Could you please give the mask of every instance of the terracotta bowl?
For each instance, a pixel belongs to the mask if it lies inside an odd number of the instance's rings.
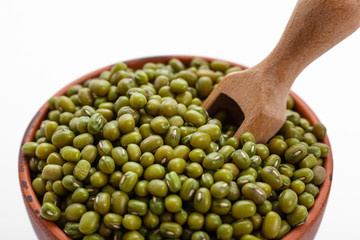
[[[20,184],[24,202],[33,227],[39,239],[71,239],[54,223],[46,220],[42,218],[40,212],[41,206],[32,188],[29,168],[28,163],[29,160],[20,149],[18,167]],[[332,182],[333,166],[333,160],[331,152],[324,160],[324,166],[326,170],[326,177],[324,182],[320,188],[320,191],[312,208],[310,209],[308,217],[305,223],[295,228],[282,239],[285,240],[309,240],[314,238],[316,234],[324,214]],[[141,68],[146,62],[164,63],[175,57],[187,64],[196,56],[178,56],[173,55],[169,56],[159,56],[143,58],[125,61],[129,68],[137,69]],[[46,102],[37,112],[31,121],[23,137],[22,144],[34,139],[35,133],[43,119],[46,117],[48,110],[48,105]],[[311,109],[295,93],[291,92],[290,95],[294,98],[296,105],[296,109],[301,115],[309,120],[311,124],[319,122],[319,120]],[[86,75],[72,82],[57,92],[54,96],[59,96],[64,94],[68,88],[76,84],[80,84],[87,80],[98,76],[103,70],[109,70],[112,66],[107,66]],[[235,63],[229,62],[232,66],[239,66],[246,69],[246,67]],[[326,136],[323,142],[330,146],[328,137]],[[209,61],[215,60],[213,58],[201,57]]]

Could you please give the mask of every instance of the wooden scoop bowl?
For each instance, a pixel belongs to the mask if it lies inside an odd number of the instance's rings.
[[[291,87],[296,78],[306,66],[355,31],[360,25],[360,1],[356,0],[299,0],[286,27],[282,36],[275,48],[264,60],[255,66],[244,71],[232,73],[226,76],[206,99],[202,106],[212,115],[221,109],[226,109],[234,123],[242,123],[235,134],[238,139],[244,131],[250,131],[255,137],[256,141],[265,143],[279,130],[286,120],[286,101]]]

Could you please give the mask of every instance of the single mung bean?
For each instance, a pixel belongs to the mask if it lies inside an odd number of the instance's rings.
[[[138,216],[130,214],[125,214],[122,221],[122,226],[128,230],[136,230],[140,228],[142,224],[142,219]]]
[[[119,186],[120,190],[125,192],[128,193],[132,191],[135,186],[138,179],[138,177],[137,173],[130,171],[124,174],[119,184]]]
[[[65,196],[67,195],[69,191],[64,187],[61,180],[57,180],[53,182],[52,189],[56,195],[61,196]],[[43,189],[41,184],[43,180],[39,178],[35,178],[33,181],[33,182],[32,186],[35,192],[36,193],[40,195],[46,194],[45,193],[45,188],[43,194],[40,193],[43,193],[38,191],[41,189]],[[39,180],[39,179],[42,181],[35,182],[35,180]],[[40,189],[38,188],[41,187]]]
[[[181,137],[181,133],[180,129],[176,126],[170,126],[164,138],[164,142],[165,144],[170,146],[174,148],[175,147],[179,144]]]
[[[212,202],[211,209],[210,211],[217,214],[222,215],[227,215],[230,211],[232,207],[232,203],[228,199],[224,198],[222,199],[213,199]]]
[[[128,133],[122,136],[120,140],[120,142],[121,146],[125,148],[129,146],[127,145],[133,144],[137,145],[142,141],[142,137],[140,133],[138,132],[134,131],[129,133]]]
[[[182,208],[182,200],[179,196],[175,194],[172,194],[165,197],[164,203],[166,210],[172,213],[176,213],[180,211]]]
[[[105,226],[113,230],[117,230],[121,229],[121,225],[123,217],[121,215],[113,213],[108,213],[104,216],[103,221],[105,225]]]
[[[130,100],[129,102],[131,107],[135,109],[139,109],[144,107],[147,102],[146,96],[143,95],[143,94],[136,92],[130,96]]]
[[[165,134],[169,128],[170,126],[170,124],[166,118],[162,116],[158,116],[154,118],[150,121],[150,123],[151,129],[156,133],[161,134]]]
[[[305,192],[304,192],[299,195],[298,201],[300,205],[304,205],[307,209],[310,209],[313,205],[315,200],[314,196],[309,193]]]
[[[49,202],[46,202],[42,205],[41,210],[41,216],[45,218],[46,220],[53,221],[57,221],[59,218],[60,220],[61,213],[60,209],[54,204]]]
[[[199,188],[199,183],[196,179],[192,178],[189,178],[185,180],[185,181],[182,185],[179,193],[180,197],[185,201],[187,201],[191,200],[194,196],[196,192]]]
[[[205,124],[206,120],[206,119],[203,114],[195,110],[188,110],[185,114],[184,119],[185,117],[185,121],[186,121],[191,125],[197,127],[199,127]]]
[[[204,229],[208,232],[215,232],[218,227],[222,224],[222,220],[220,216],[218,214],[214,213],[208,213],[205,218]]]
[[[165,175],[165,183],[167,184],[168,188],[172,193],[176,193],[176,192],[180,191],[181,187],[181,182],[178,175],[175,171],[171,171]]]
[[[178,104],[176,100],[169,98],[167,98],[161,102],[159,110],[159,114],[166,117],[171,117],[175,115],[177,113],[178,109]]]
[[[45,142],[41,143],[36,147],[35,154],[36,157],[42,160],[46,160],[49,155],[53,152],[56,152],[56,146],[53,146],[55,145],[48,143]]]
[[[287,221],[282,219],[281,222],[281,224],[279,232],[277,236],[278,239],[283,237],[291,230],[291,226],[290,225]]]
[[[164,144],[164,141],[162,137],[158,135],[152,135],[146,138],[140,143],[140,147],[142,152],[152,152]]]
[[[187,176],[193,178],[197,178],[201,176],[203,172],[203,168],[202,167],[199,163],[195,162],[191,162],[193,163],[188,164],[186,168],[186,172]]]
[[[86,205],[84,205],[80,203],[72,203],[66,207],[65,212],[66,219],[69,221],[76,222],[80,220],[82,216],[87,210],[85,206]]]
[[[81,155],[80,150],[71,146],[66,146],[62,148],[61,147],[60,154],[61,156],[64,160],[74,162],[78,162],[80,159]]]
[[[170,171],[174,171],[178,174],[181,174],[185,172],[186,168],[186,164],[187,164],[185,160],[181,158],[173,158],[168,162],[167,169]]]
[[[276,154],[280,156],[282,156],[285,151],[286,151],[288,147],[286,143],[283,139],[276,138],[272,138],[269,142],[268,147],[271,153]]]
[[[312,183],[318,186],[322,184],[325,180],[326,176],[326,171],[324,167],[322,166],[316,166],[312,168],[313,176]]]
[[[145,169],[144,174],[144,178],[147,180],[159,179],[163,179],[165,175],[165,169],[162,165],[158,164],[153,164]]]
[[[168,192],[168,188],[164,180],[154,179],[150,181],[148,187],[149,193],[153,195],[153,196],[160,197],[164,197],[166,196]]]
[[[178,72],[185,69],[185,66],[184,65],[180,60],[176,58],[172,58],[171,60],[170,58],[169,64],[171,67],[172,68],[177,72]]]
[[[194,203],[194,208],[197,212],[204,213],[208,212],[210,210],[211,204],[211,195],[210,191],[206,188],[202,187],[197,190],[194,196],[193,205]]]
[[[35,152],[37,147],[38,147],[39,144],[36,142],[28,142],[24,144],[21,148],[21,149],[26,156],[35,156]]]
[[[268,200],[266,200],[262,203],[257,205],[257,213],[258,213],[262,215],[266,215],[266,213],[272,210],[272,203]]]
[[[181,78],[187,81],[188,85],[190,86],[194,86],[198,78],[196,74],[193,72],[189,70],[182,70],[180,71],[174,75],[178,78]]]
[[[181,210],[174,214],[174,218],[175,222],[179,223],[180,225],[184,225],[187,221],[189,213],[183,209],[181,209]]]
[[[298,197],[295,191],[291,189],[285,189],[279,196],[279,205],[280,209],[283,213],[288,214],[294,211],[298,202]]]
[[[93,163],[95,160],[97,156],[97,150],[96,146],[92,145],[87,145],[81,150],[80,154],[80,158],[89,161],[91,163]]]
[[[191,212],[188,217],[187,224],[191,230],[201,230],[203,227],[205,219],[203,214],[202,214],[198,212]]]
[[[121,135],[118,123],[116,120],[112,120],[112,121],[106,123],[103,128],[102,130],[102,134],[104,138],[108,140],[113,141],[117,140],[120,136]]]
[[[158,163],[163,164],[163,165],[167,163],[172,159],[174,158],[174,150],[171,146],[165,145],[163,145],[156,150],[154,154],[155,162]],[[185,149],[181,149],[183,153],[187,153],[183,150]]]
[[[285,159],[290,163],[294,164],[300,162],[307,154],[307,149],[304,145],[300,144],[295,144],[287,149],[284,154]]]
[[[279,169],[279,167],[281,163],[281,159],[279,155],[275,154],[271,154],[271,155],[267,157],[264,161],[264,166],[272,166],[278,169]]]
[[[312,145],[313,143],[317,142],[317,138],[316,137],[313,133],[307,132],[305,133],[304,133],[303,137],[303,141],[307,143],[308,145]]]
[[[243,150],[239,150],[241,149],[237,150],[231,155],[232,162],[241,170],[244,170],[248,168],[250,166],[251,162],[251,160],[247,153]]]
[[[142,180],[138,182],[137,183],[135,186],[134,191],[136,195],[140,197],[144,197],[148,195],[149,194],[148,187],[148,183],[150,183],[146,180]]]
[[[87,145],[90,145],[94,143],[94,140],[93,135],[92,135],[88,133],[83,133],[81,134],[76,136],[73,140],[73,146],[76,148],[81,150],[82,149]]]
[[[178,115],[174,115],[176,116],[169,117],[168,120],[171,126],[173,126],[180,127],[184,125],[184,121],[182,117]],[[177,114],[179,114],[178,112]]]
[[[201,176],[200,181],[200,185],[203,187],[205,187],[209,189],[214,183],[214,179],[212,174],[208,173],[203,173]]]
[[[98,188],[102,187],[108,183],[108,175],[104,173],[101,171],[97,171],[91,175],[90,178],[90,184],[94,187]]]
[[[165,207],[163,198],[158,197],[154,196],[149,200],[149,208],[152,213],[156,215],[161,215],[164,211]]]
[[[206,149],[210,146],[211,140],[211,138],[209,134],[202,132],[195,132],[195,133],[191,135],[190,141],[190,145],[194,148]]]
[[[81,233],[86,234],[91,234],[95,232],[96,232],[97,229],[99,225],[100,219],[100,218],[99,214],[93,211],[89,211],[85,213],[84,213],[81,218],[79,224],[79,229]]]
[[[308,212],[306,207],[302,205],[297,205],[294,211],[287,215],[286,214],[286,219],[289,224],[293,227],[297,226],[301,224],[306,220],[308,216]]]
[[[75,239],[81,238],[83,236],[79,229],[79,223],[67,222],[64,227],[63,230],[70,238]]]
[[[281,186],[282,188],[282,180],[279,172],[275,167],[269,166],[263,167],[260,173],[262,179],[271,186],[275,190],[280,188]]]
[[[111,199],[112,203],[111,208],[112,212],[117,213],[115,214],[123,215],[126,213],[127,209],[127,204],[129,200],[129,198],[128,194],[122,191],[116,191],[111,195]]]
[[[238,177],[236,181],[239,187],[243,187],[245,184],[250,182],[255,183],[255,179],[253,175],[249,174],[244,174],[246,175],[242,175]]]
[[[305,184],[311,182],[314,176],[314,175],[313,171],[309,168],[301,168],[295,171],[294,172],[293,178],[294,180],[299,179],[305,183]]]
[[[143,168],[139,163],[135,162],[132,162],[132,161],[130,162],[125,162],[127,163],[123,164],[122,169],[122,173],[125,173],[129,171],[135,172],[138,176],[139,179],[143,174],[144,170],[143,172]]]
[[[254,142],[248,141],[249,142],[245,142],[242,148],[243,152],[244,150],[250,158],[256,154],[256,144]]]
[[[121,179],[123,175],[123,173],[117,170],[115,171],[110,175],[109,179],[109,183],[114,187],[118,187]]]
[[[172,80],[170,83],[170,90],[173,92],[178,94],[186,92],[186,91],[188,88],[188,84],[184,79],[179,78]]]
[[[115,163],[112,157],[108,156],[102,156],[99,160],[99,161],[97,166],[99,170],[108,175],[114,172],[115,168]]]
[[[55,204],[55,205],[59,204],[60,200],[59,196],[55,194],[52,190],[52,185],[50,189],[50,187],[46,189],[48,191],[44,194],[42,204],[46,203],[44,202],[49,202]],[[47,183],[50,182],[49,180]]]
[[[261,230],[262,235],[267,238],[271,239],[276,238],[279,233],[281,225],[281,218],[279,214],[273,211],[271,211],[267,213],[264,218]]]
[[[127,209],[128,213],[139,216],[145,216],[147,212],[148,208],[148,205],[144,202],[137,200],[134,199],[130,199],[127,204]]]
[[[177,238],[181,236],[183,231],[182,227],[180,224],[173,222],[162,222],[160,226],[160,232],[161,236],[165,237],[166,238]]]
[[[222,224],[217,228],[216,233],[217,239],[224,240],[230,240],[232,238],[233,234],[233,229],[232,225],[228,224]]]
[[[190,151],[192,152],[189,153],[189,157],[192,162],[194,162],[201,163],[202,161],[206,156],[206,154],[203,149],[199,148],[196,148]]]
[[[326,134],[326,127],[321,123],[317,123],[313,125],[313,127],[312,131],[314,135],[315,135],[318,140],[323,140]]]
[[[330,152],[330,148],[324,143],[318,142],[315,143],[310,146],[314,146],[317,147],[321,150],[321,154],[320,156],[321,158],[325,158],[329,153]]]
[[[264,190],[254,183],[248,182],[250,183],[247,183],[242,187],[241,192],[246,198],[252,200],[255,204],[259,204],[263,203],[266,199],[267,198],[266,194]]]
[[[155,214],[154,214],[150,211],[152,210],[148,211],[146,215],[143,218],[143,223],[145,227],[149,229],[153,229],[159,225],[159,217]]]
[[[85,180],[88,175],[91,168],[91,164],[86,160],[83,159],[78,162],[77,163],[73,171],[73,175],[79,180]]]
[[[235,181],[231,181],[229,184],[230,189],[228,194],[227,194],[226,198],[232,201],[235,201],[239,199],[241,195],[240,191],[236,182]]]
[[[83,186],[83,183],[75,178],[73,175],[67,175],[62,178],[62,185],[68,190],[72,192],[79,188]]]
[[[101,114],[99,113],[95,113],[93,114],[92,114],[89,121],[87,125],[87,129],[90,134],[96,134],[100,133],[103,127],[107,122],[106,118]]]
[[[290,164],[286,163],[284,164],[280,164],[279,168],[278,169],[280,174],[284,175],[290,178],[293,176],[293,168]]]
[[[53,181],[57,180],[62,179],[63,175],[62,166],[53,164],[48,164],[43,168],[42,177],[43,179]]]
[[[116,147],[111,150],[111,155],[114,161],[117,166],[121,166],[125,163],[128,162],[129,158],[128,159],[128,154],[124,148],[120,147]]]
[[[246,234],[250,234],[253,230],[253,223],[248,219],[241,219],[243,220],[239,220],[231,224],[233,228],[233,235],[234,237],[238,237],[242,236]]]
[[[231,213],[234,218],[246,218],[252,216],[256,211],[256,206],[254,202],[250,200],[238,200],[240,201],[236,201],[232,206]]]
[[[310,154],[307,156],[299,162],[299,167],[302,168],[313,168],[317,163],[317,158],[312,154]]]
[[[191,236],[191,240],[210,240],[210,236],[208,235],[209,234],[203,231],[198,231],[194,232]]]
[[[84,203],[88,200],[89,196],[89,192],[84,188],[78,188],[72,193],[71,197],[71,201],[74,203]]]
[[[106,95],[109,90],[111,83],[107,81],[102,79],[94,79],[90,81],[89,86],[90,90],[98,96],[102,97]]]
[[[100,140],[97,145],[98,155],[103,156],[107,156],[111,155],[111,150],[112,152],[113,147],[112,143],[108,140]]]
[[[214,170],[220,168],[224,163],[224,159],[223,155],[217,152],[213,152],[205,156],[202,163],[203,167],[208,170]]]

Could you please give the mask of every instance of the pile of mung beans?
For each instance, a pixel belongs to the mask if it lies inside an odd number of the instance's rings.
[[[27,157],[32,178],[32,187],[42,205],[41,216],[45,219],[56,223],[71,239],[115,239],[119,240],[140,239],[159,240],[163,239],[220,240],[238,239],[242,240],[279,239],[286,235],[291,229],[305,222],[325,176],[323,160],[329,152],[329,147],[321,142],[327,131],[321,123],[312,125],[295,111],[293,99],[289,96],[287,102],[287,119],[280,131],[266,144],[257,143],[252,134],[246,131],[239,140],[233,137],[237,127],[227,121],[227,112],[221,111],[211,117],[201,106],[202,102],[225,75],[242,69],[217,60],[209,62],[199,58],[193,58],[189,66],[185,66],[179,59],[173,58],[167,64],[147,62],[142,69],[135,70],[122,63],[114,64],[110,70],[102,72],[98,77],[70,87],[63,96],[54,97],[49,100],[47,118],[43,120],[34,140],[23,145],[22,150]]]

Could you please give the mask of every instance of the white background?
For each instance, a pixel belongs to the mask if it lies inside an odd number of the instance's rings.
[[[17,159],[21,140],[26,127],[40,106],[62,87],[79,77],[98,68],[121,61],[144,56],[176,54],[209,56],[241,63],[248,66],[253,66],[264,58],[273,48],[280,37],[295,4],[295,0],[279,1],[208,1],[201,0],[161,1],[92,1],[88,0],[38,1],[1,0],[0,5],[0,99],[0,226],[2,239],[37,239],[25,210],[18,180]],[[359,30],[315,61],[299,76],[292,88],[308,104],[327,127],[334,155],[334,172],[332,189],[324,218],[316,238],[320,240],[335,239],[360,239],[358,226],[360,211],[358,204],[360,193],[358,186],[360,165],[359,160],[359,126],[360,36]]]

